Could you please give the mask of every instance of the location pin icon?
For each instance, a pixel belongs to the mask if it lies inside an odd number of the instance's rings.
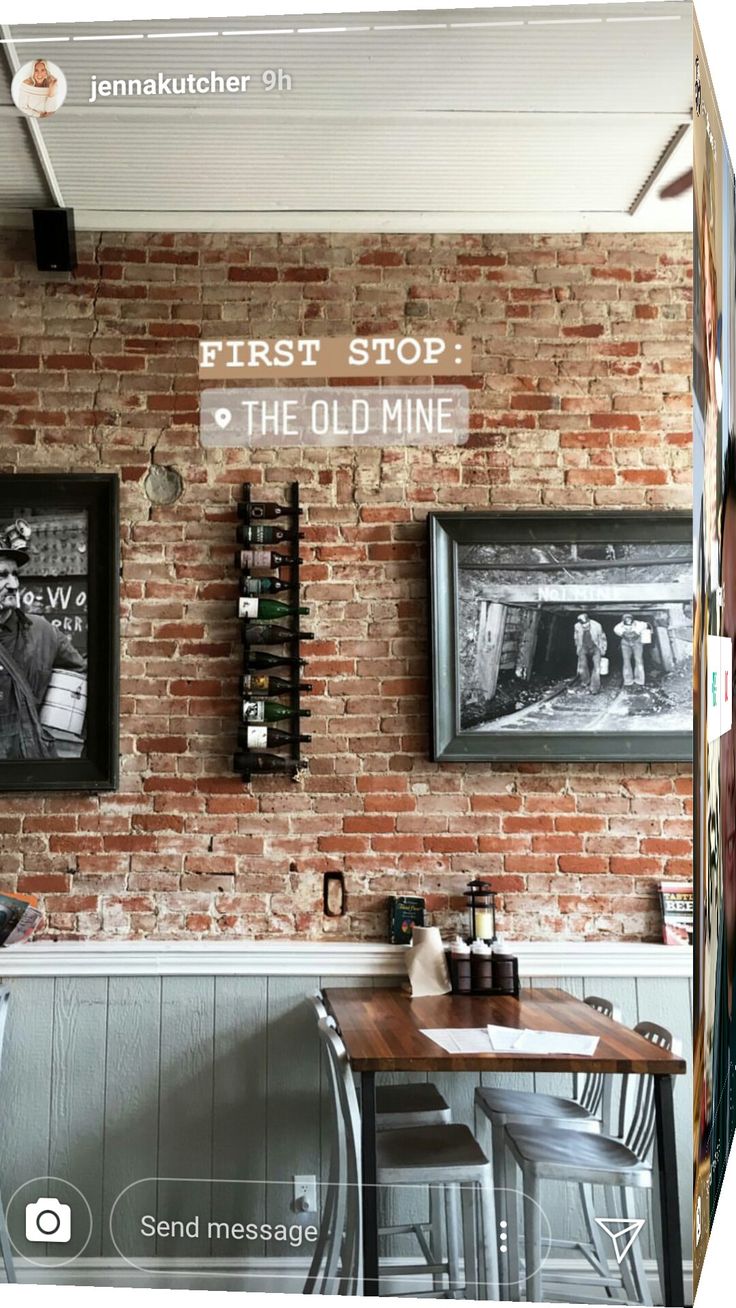
[[[232,419],[232,414],[230,410],[226,408],[220,408],[214,411],[214,419],[216,423],[221,430],[225,430],[229,425]]]

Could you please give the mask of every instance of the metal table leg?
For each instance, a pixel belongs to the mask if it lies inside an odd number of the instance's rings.
[[[375,1073],[363,1071],[361,1075],[361,1122],[362,1204],[363,1284],[365,1296],[379,1296],[377,1187]]]
[[[654,1087],[657,1176],[662,1263],[664,1284],[662,1288],[666,1308],[682,1308],[684,1301],[682,1250],[679,1211],[678,1181],[673,1093],[673,1077],[669,1075],[654,1075]]]

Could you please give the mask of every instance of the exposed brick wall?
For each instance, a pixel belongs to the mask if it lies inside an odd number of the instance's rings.
[[[28,234],[3,235],[0,271],[4,309],[0,345],[3,470],[119,470],[122,480],[124,574],[122,624],[122,784],[118,795],[0,796],[3,884],[44,892],[50,933],[85,936],[321,934],[383,937],[387,892],[424,892],[439,923],[448,923],[468,874],[487,873],[503,895],[505,925],[515,936],[658,937],[655,880],[690,872],[689,769],[677,766],[434,766],[427,761],[428,715],[424,538],[426,511],[444,507],[687,507],[690,493],[690,239],[683,236],[323,236],[81,235],[79,271],[74,279],[37,273]],[[469,331],[474,337],[473,437],[468,448],[432,451],[292,451],[286,457],[198,448],[196,345],[200,334],[367,333],[384,329]],[[306,507],[305,597],[313,606],[311,772],[300,784],[260,778],[248,789],[230,774],[240,664],[233,567],[234,504],[242,479],[276,489],[298,475]],[[152,508],[142,490],[151,459],[178,467],[186,493],[172,509]],[[326,869],[345,869],[349,917],[326,922],[321,913],[321,876]]]

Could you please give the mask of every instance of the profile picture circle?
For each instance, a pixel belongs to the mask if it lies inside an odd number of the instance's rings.
[[[13,101],[18,109],[27,116],[38,119],[45,119],[55,114],[65,101],[67,93],[67,82],[64,74],[57,64],[49,60],[39,57],[26,62],[14,75],[11,85],[11,93]]]

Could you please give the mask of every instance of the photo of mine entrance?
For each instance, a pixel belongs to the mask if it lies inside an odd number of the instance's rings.
[[[463,730],[491,732],[654,731],[687,730],[691,708],[691,567],[689,546],[674,544],[573,544],[549,546],[488,545],[460,547],[459,556],[461,710]]]

